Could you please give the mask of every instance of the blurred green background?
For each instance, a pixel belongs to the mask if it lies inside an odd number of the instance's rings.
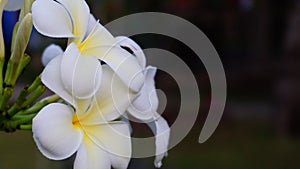
[[[198,144],[198,138],[210,105],[210,86],[208,76],[202,63],[192,51],[184,45],[170,38],[159,35],[148,34],[131,37],[144,48],[162,48],[173,52],[188,64],[197,80],[201,96],[201,104],[197,121],[188,136],[174,148],[169,151],[169,156],[163,160],[163,169],[267,169],[299,169],[300,147],[300,101],[300,56],[300,1],[296,0],[276,1],[266,0],[262,1],[256,0],[146,0],[142,1],[132,0],[87,0],[93,14],[104,24],[123,16],[139,12],[153,11],[173,14],[183,18],[194,24],[206,34],[217,50],[224,65],[228,84],[228,93],[226,107],[222,121],[212,137],[206,143]],[[19,131],[14,133],[0,133],[0,169],[64,169],[72,168],[73,157],[63,162],[48,160],[39,153],[33,141],[31,132]],[[43,70],[40,61],[41,52],[49,44],[55,42],[64,47],[66,41],[47,38],[33,32],[28,52],[34,58],[19,84],[28,83]],[[175,121],[179,108],[178,104],[180,95],[174,80],[168,79],[165,73],[159,72],[156,78],[158,88],[162,89],[168,97],[168,103],[163,115],[171,125]],[[144,159],[132,159],[129,168],[154,169],[153,157]]]

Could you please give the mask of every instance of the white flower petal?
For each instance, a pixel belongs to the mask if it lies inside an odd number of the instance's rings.
[[[46,36],[53,37],[75,37],[72,33],[72,22],[70,17],[68,13],[64,7],[60,4],[52,0],[37,0],[33,3],[32,8],[32,10],[33,24],[38,31],[42,34]]]
[[[130,134],[129,127],[126,123],[122,122],[111,122],[113,123],[88,126],[84,126],[84,129],[87,134],[99,147],[103,149],[110,154],[111,163],[114,168],[126,169],[129,163],[131,156],[131,139]]]
[[[63,99],[74,106],[75,106],[74,101],[74,100],[72,97],[65,89],[61,79],[61,65],[62,55],[59,55],[50,61],[43,71],[41,77],[42,82],[51,90],[58,95]]]
[[[136,42],[129,38],[124,36],[119,36],[115,38],[117,42],[120,46],[126,47],[132,50],[134,54],[137,58],[138,61],[140,65],[143,69],[146,67],[146,58],[142,49]]]
[[[66,89],[73,95],[78,98],[83,99],[89,98],[94,95],[100,86],[102,73],[102,67],[99,60],[93,56],[81,56],[77,47],[73,42],[67,48],[64,54],[62,59],[61,70],[61,75],[62,81]]]
[[[87,31],[86,31],[84,39],[85,39],[91,34],[94,29],[99,23],[98,22],[92,14],[91,13],[89,19],[88,24]]]
[[[86,0],[56,0],[63,5],[68,12],[72,19],[73,27],[73,34],[77,37],[76,41],[81,42],[84,37],[88,27],[88,24],[90,15],[90,11],[88,6],[85,1]]]
[[[129,88],[135,92],[139,91],[143,83],[144,79],[144,77],[141,66],[140,66],[135,57],[120,47],[101,47],[101,52],[103,55],[99,57],[102,60],[109,65],[120,78]]]
[[[156,129],[155,133],[153,130],[153,132],[155,135],[156,153],[155,161],[154,163],[155,167],[160,168],[162,165],[162,160],[167,154],[169,142],[170,134],[170,130],[169,126],[167,122],[164,118],[160,116],[157,120],[154,121]]]
[[[100,88],[97,92],[95,96],[94,101],[91,106],[90,110],[86,114],[84,118],[84,124],[98,124],[102,122],[114,120],[120,116],[125,112],[134,96],[134,95],[128,88],[119,78],[107,65],[103,65],[103,69],[102,82]]]
[[[115,43],[115,39],[114,38],[108,30],[102,25],[98,22],[94,20],[93,17],[90,17],[89,20],[88,31],[86,32],[89,32],[88,36],[86,37],[84,41],[79,47],[80,48],[83,55],[86,54],[84,53],[91,54],[97,56],[101,54],[100,52],[99,54],[98,47],[101,46],[111,46]]]
[[[126,113],[121,116],[121,121],[128,124],[130,132],[131,135],[133,131],[133,130],[130,122],[128,118],[128,116]]]
[[[91,140],[87,137],[89,136],[85,136],[84,141],[79,148],[79,149],[76,156],[74,164],[74,169],[111,169],[111,164],[108,153],[103,150],[98,146]]]
[[[48,105],[41,110],[33,120],[32,125],[33,136],[36,143],[39,149],[43,155],[50,159],[59,160],[64,159],[69,157],[76,152],[81,143],[83,138],[83,134],[81,130],[77,128],[72,125],[72,119],[74,114],[73,110],[69,107],[65,105],[57,103],[53,103]]]
[[[43,52],[42,57],[42,64],[45,66],[54,58],[57,56],[62,54],[63,52],[63,51],[60,46],[53,44],[49,45]]]
[[[137,91],[139,90],[143,82],[144,78],[142,72],[141,74],[142,69],[135,57],[125,50],[118,46],[114,37],[99,23],[98,23],[90,34],[85,40],[85,41],[78,46],[80,50],[82,55],[91,55],[96,56],[100,59],[108,64],[120,77],[132,90]]]
[[[152,119],[154,114],[157,110],[158,106],[158,97],[156,92],[155,87],[154,77],[156,73],[156,68],[154,67],[149,66],[148,68],[147,66],[145,73],[146,75],[144,84],[141,90],[138,95],[138,97],[134,99],[134,100],[128,109],[128,112],[133,116],[138,119],[145,121]]]
[[[11,11],[16,11],[20,9],[21,9],[23,0],[8,0],[8,1],[5,7],[4,6],[4,10]]]
[[[74,106],[77,112],[77,114],[84,113],[88,110],[91,104],[92,104],[93,98],[91,97],[92,98],[84,99],[75,99],[76,105]]]

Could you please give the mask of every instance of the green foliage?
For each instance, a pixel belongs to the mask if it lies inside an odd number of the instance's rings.
[[[0,52],[1,50],[0,57],[0,130],[8,132],[13,132],[18,129],[25,130],[30,130],[31,126],[32,120],[39,111],[46,105],[59,99],[60,98],[56,95],[51,96],[40,101],[38,101],[38,98],[43,95],[47,88],[43,85],[39,76],[33,81],[31,85],[23,87],[18,96],[14,101],[12,98],[16,87],[16,83],[23,71],[29,63],[31,59],[29,55],[25,53],[30,37],[32,30],[32,17],[30,11],[33,0],[24,0],[19,17],[19,21],[15,25],[13,33],[11,48],[11,54],[10,58],[6,63],[4,55],[5,51],[3,40],[2,29],[2,21],[0,24],[1,29],[0,33]],[[5,4],[2,0],[0,11],[2,17],[3,8]]]

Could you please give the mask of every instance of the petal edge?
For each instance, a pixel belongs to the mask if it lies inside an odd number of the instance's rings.
[[[77,128],[72,125],[72,120],[74,112],[71,108],[65,105],[58,103],[53,103],[43,108],[33,120],[32,124],[32,128],[34,140],[42,154],[46,156],[47,158],[55,160],[59,160],[64,159],[69,157],[76,152],[82,141],[83,133]]]

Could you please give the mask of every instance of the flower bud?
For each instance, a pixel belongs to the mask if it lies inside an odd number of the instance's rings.
[[[21,56],[23,56],[28,44],[30,37],[32,29],[32,16],[29,12],[23,19],[20,24],[18,29],[16,33],[16,36],[14,44],[11,58],[13,61],[14,62],[18,63],[20,60]]]
[[[28,44],[30,37],[32,29],[32,17],[31,13],[28,13],[21,21],[17,31],[16,32],[15,37],[12,48],[12,52],[8,65],[5,77],[5,80],[6,84],[13,85],[14,85],[18,77],[17,76],[17,70],[20,62],[23,56]]]

